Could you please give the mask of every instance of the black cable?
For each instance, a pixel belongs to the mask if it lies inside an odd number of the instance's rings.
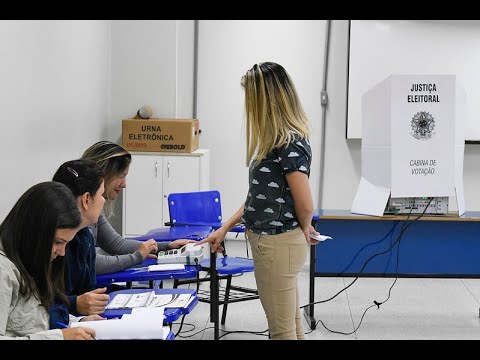
[[[183,322],[183,320],[182,318],[183,326],[191,326],[191,329],[187,330],[184,330],[182,333],[184,334],[192,331],[197,327],[194,324]],[[179,325],[181,324],[175,323],[171,324],[174,325]],[[178,333],[180,333],[179,331]],[[175,336],[177,336],[176,334]]]
[[[186,336],[181,336],[179,333],[178,337],[183,338],[189,338],[194,336],[208,329],[214,329],[214,327],[207,327],[203,329],[190,335]]]
[[[305,304],[307,305],[300,306],[300,309],[304,308],[308,306],[327,302],[332,300],[336,297],[341,293],[346,290],[351,286],[358,280],[359,276],[357,276],[349,285],[343,288],[331,297],[327,299],[318,301],[316,302]],[[359,252],[368,246],[371,245],[381,242],[387,238],[389,234],[393,235],[393,231],[395,228],[398,222],[395,222],[392,228],[387,233],[380,241],[376,241],[365,246],[361,249],[360,248]],[[375,255],[368,259],[361,269],[360,272],[361,273],[371,259],[372,259],[376,256],[382,254],[375,254]],[[350,264],[340,273],[338,274],[342,274],[350,265]],[[389,249],[386,250],[388,251],[393,248],[393,247],[392,243]],[[354,258],[356,258],[356,256],[360,253],[357,253]]]
[[[320,322],[324,328],[332,333],[336,333],[345,335],[349,335],[355,333],[360,326],[367,311],[373,307],[377,306],[377,311],[381,305],[388,301],[391,295],[391,291],[393,287],[398,279],[398,267],[399,263],[400,243],[403,234],[410,226],[424,215],[428,207],[433,199],[432,197],[420,215],[407,224],[414,206],[412,206],[407,218],[403,224],[399,234],[397,238],[390,248],[380,253],[378,253],[370,257],[361,268],[360,273],[361,273],[368,263],[370,261],[375,257],[383,254],[392,250],[398,243],[397,255],[397,259],[395,271],[395,279],[389,289],[387,299],[382,302],[378,302],[374,299],[374,305],[367,307],[362,315],[361,319],[357,327],[353,331],[348,333],[332,330],[327,327],[320,319],[316,322],[316,326]],[[300,307],[302,308],[310,305],[328,301],[332,299],[342,292],[347,289],[354,284],[359,277],[358,275],[350,284],[336,294],[331,298],[326,300],[307,304],[307,305]]]
[[[218,329],[224,333],[219,337],[219,339],[227,335],[234,333],[248,333],[254,335],[264,336],[268,336],[268,334],[264,334],[264,333],[270,331],[267,329],[263,331],[251,331],[243,330],[227,331],[220,329]],[[207,327],[195,333],[194,333],[187,336],[183,336],[178,333],[178,337],[183,338],[189,338],[194,336],[208,329],[214,329],[214,327]],[[174,336],[177,337],[177,335]]]
[[[197,286],[196,291],[198,295],[200,285],[199,272],[200,272],[199,269],[199,263],[198,258],[195,258],[194,261],[195,261],[195,265],[197,270],[196,274]]]
[[[175,332],[175,337],[178,336],[181,331],[183,324],[186,314],[183,314],[180,324],[179,328],[177,332],[176,334]]]
[[[249,250],[248,241],[249,240],[245,239],[246,253],[247,259],[250,259],[249,254]],[[238,234],[237,232],[237,238],[238,236],[239,232]]]
[[[401,238],[406,230],[416,221],[423,216],[428,206],[433,199],[432,197],[430,201],[427,205],[422,213],[417,217],[407,224],[406,221],[409,221],[410,212],[402,227],[400,232],[395,241],[389,248],[384,251],[377,253],[373,255],[369,258],[367,260],[362,267],[358,273],[361,274],[369,262],[376,257],[384,254],[390,251],[399,243]],[[333,299],[341,293],[346,290],[351,286],[358,280],[359,276],[355,276],[357,277],[348,285],[342,289],[333,296],[328,299],[323,300],[309,303],[300,307],[300,309],[304,308],[308,306],[317,304],[327,302]],[[398,261],[397,264],[398,267]]]
[[[219,338],[220,339],[223,337],[233,333],[246,333],[254,335],[265,336],[269,337],[269,334],[264,334],[264,333],[269,331],[269,329],[267,329],[263,331],[257,331],[259,332],[254,331],[240,330],[234,331],[230,331],[220,330],[224,332]]]
[[[399,222],[399,220],[395,220],[393,225],[391,229],[387,232],[387,234],[379,240],[374,242],[369,243],[365,245],[361,248],[359,250],[349,263],[340,273],[341,274],[345,273],[348,268],[352,265],[355,260],[365,248],[370,247],[368,246],[379,244],[388,238],[389,235],[393,235],[395,228]]]

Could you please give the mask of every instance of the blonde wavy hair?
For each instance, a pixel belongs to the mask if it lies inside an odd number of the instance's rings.
[[[100,141],[87,148],[81,157],[81,159],[87,159],[92,160],[98,164],[105,174],[105,190],[111,182],[111,181],[117,178],[122,177],[125,171],[131,163],[131,154],[118,144],[108,141]],[[114,201],[110,199],[106,198],[106,200],[103,211],[107,218],[113,215],[114,211]]]
[[[304,111],[299,99],[294,85],[289,75],[281,65],[271,62],[265,62],[254,65],[242,78],[241,84],[245,91],[246,133],[246,161],[247,167],[252,160],[261,160],[275,148],[281,147],[290,143],[296,135],[303,138],[308,138],[310,134],[310,127],[309,120]]]

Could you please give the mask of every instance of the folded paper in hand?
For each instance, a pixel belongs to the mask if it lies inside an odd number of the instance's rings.
[[[326,241],[324,240],[332,239],[332,237],[324,235],[318,234],[320,235],[310,234],[310,238],[321,241]]]

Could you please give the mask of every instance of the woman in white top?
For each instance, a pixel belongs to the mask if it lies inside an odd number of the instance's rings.
[[[51,181],[34,185],[21,196],[0,226],[0,339],[60,339],[71,340],[78,339],[93,340],[96,332],[91,328],[81,327],[49,330],[49,318],[47,310],[56,298],[67,302],[64,292],[64,258],[66,245],[75,235],[81,222],[81,216],[75,199],[71,191],[63,184]],[[100,319],[98,314],[81,319],[90,320]],[[71,316],[71,321],[77,321],[75,317]]]

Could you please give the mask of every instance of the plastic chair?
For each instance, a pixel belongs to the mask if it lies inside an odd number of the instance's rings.
[[[222,226],[222,215],[220,193],[216,190],[210,191],[189,192],[179,193],[173,193],[168,196],[168,201],[170,220],[166,225],[170,226],[193,225],[206,225],[210,226],[215,230]],[[245,230],[244,225],[239,225],[229,231],[239,233]]]
[[[225,325],[228,304],[231,303],[259,299],[258,291],[254,289],[236,286],[232,285],[232,279],[234,275],[240,275],[254,271],[254,267],[253,260],[248,258],[234,257],[229,257],[224,250],[223,257],[219,258],[213,263],[215,268],[215,273],[211,274],[210,258],[203,259],[200,265],[202,270],[210,273],[210,277],[197,281],[205,281],[227,279],[225,289],[219,289],[218,284],[213,284],[213,291],[207,292],[203,290],[198,290],[199,300],[210,304],[217,309],[219,305],[223,305],[221,324]],[[221,200],[219,191],[208,191],[177,193],[173,193],[168,196],[168,201],[171,226],[200,225],[210,225],[214,229],[218,229],[222,224]],[[182,284],[194,282],[190,280],[175,280],[174,287]],[[230,232],[244,232],[244,226],[237,226]],[[218,296],[211,296],[214,292],[218,292]],[[219,300],[221,296],[224,300]],[[224,248],[226,244],[222,244]]]

